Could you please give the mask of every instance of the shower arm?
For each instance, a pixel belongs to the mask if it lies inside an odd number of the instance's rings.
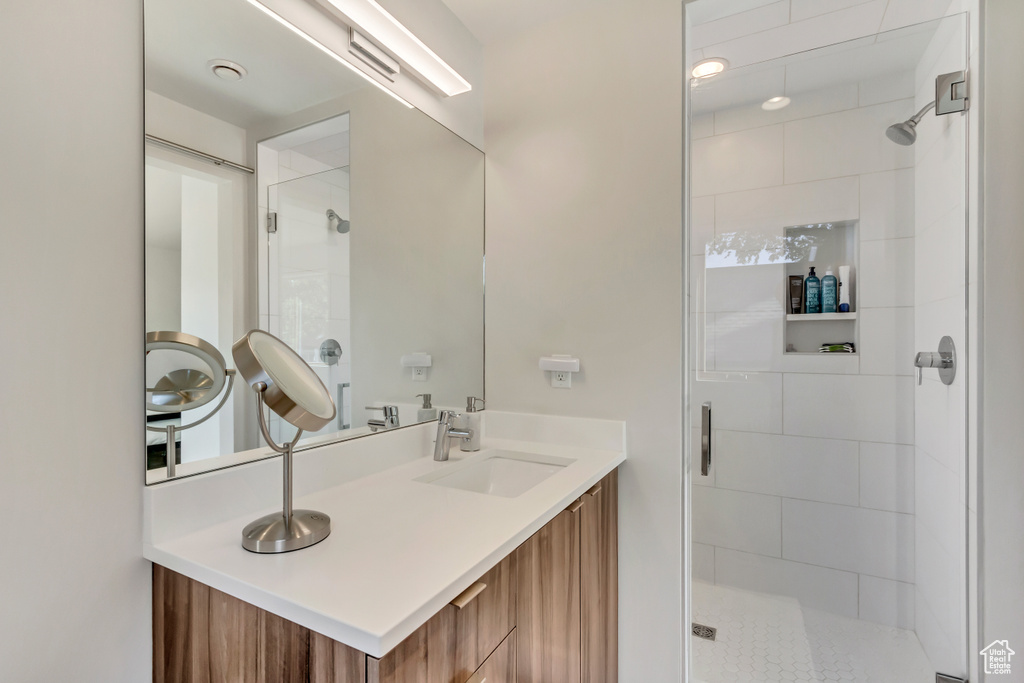
[[[918,124],[923,117],[928,111],[936,106],[936,102],[937,101],[933,100],[908,120],[912,121],[915,125]]]

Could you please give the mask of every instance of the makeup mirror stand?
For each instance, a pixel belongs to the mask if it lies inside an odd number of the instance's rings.
[[[252,522],[243,529],[243,547],[247,550],[258,553],[278,553],[301,549],[318,543],[330,534],[330,517],[324,513],[308,510],[293,510],[293,462],[294,448],[304,431],[299,427],[292,440],[281,446],[271,436],[266,420],[264,395],[267,389],[267,383],[257,382],[251,386],[256,391],[257,399],[258,424],[263,437],[272,450],[282,454],[283,478],[283,509],[281,513],[271,513]]]
[[[202,424],[218,413],[228,399],[232,391],[234,376],[236,372],[234,369],[224,369],[227,376],[227,387],[216,407],[205,416],[199,420],[190,424],[178,426],[171,424],[162,427],[146,426],[147,431],[166,433],[167,479],[172,478],[176,476],[177,447],[176,443],[177,433]]]

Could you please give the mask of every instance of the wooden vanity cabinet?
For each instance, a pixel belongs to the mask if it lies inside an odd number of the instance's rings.
[[[380,660],[156,564],[153,568],[153,681],[157,683],[478,683],[611,683],[617,682],[617,476],[614,470]]]
[[[155,683],[365,683],[366,654],[158,565],[153,565],[153,679]]]
[[[617,472],[613,471],[519,547],[515,554],[518,562],[517,647],[518,679],[523,682],[566,683],[616,683],[618,670],[617,649]]]

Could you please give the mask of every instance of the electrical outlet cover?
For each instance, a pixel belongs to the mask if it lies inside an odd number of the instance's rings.
[[[555,388],[571,388],[572,373],[567,371],[551,371],[551,386]]]

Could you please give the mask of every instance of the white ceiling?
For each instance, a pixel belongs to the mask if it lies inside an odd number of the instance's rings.
[[[531,27],[539,25],[564,15],[593,8],[597,4],[611,0],[442,0],[483,45],[504,39]]]
[[[849,84],[878,82],[902,73],[913,74],[924,59],[937,31],[953,31],[962,27],[958,22],[934,21],[788,56],[745,67],[727,70],[723,75],[698,82],[692,91],[692,112],[698,114],[734,107],[760,103],[776,95],[794,96]],[[912,87],[905,94],[906,98],[914,95]]]
[[[286,115],[338,97],[365,86],[365,81],[280,25],[249,4],[240,0],[145,0],[146,88],[240,127],[247,127],[268,119]],[[224,81],[213,75],[206,64],[210,59],[226,59],[240,64],[248,70],[248,77],[238,82]]]

